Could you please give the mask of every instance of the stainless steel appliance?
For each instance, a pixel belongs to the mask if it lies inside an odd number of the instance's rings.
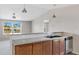
[[[65,39],[65,54],[70,53],[72,53],[73,47],[73,38],[74,37],[70,36],[66,38]]]

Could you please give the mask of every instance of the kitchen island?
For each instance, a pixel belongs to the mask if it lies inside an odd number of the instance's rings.
[[[9,38],[6,42],[8,41],[8,45],[9,43],[8,47],[9,45],[8,49],[5,47],[8,51],[9,50],[9,52],[7,52],[7,53],[15,55],[60,55],[65,53],[65,38],[69,36],[56,37],[52,38],[47,38],[48,34],[46,33],[32,33],[34,34],[29,34],[17,35],[13,35],[9,36]],[[4,51],[5,53],[5,50]]]

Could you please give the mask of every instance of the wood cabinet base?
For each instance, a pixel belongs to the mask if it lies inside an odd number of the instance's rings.
[[[15,47],[15,54],[18,55],[64,55],[64,50],[65,52],[64,47],[65,49],[64,39],[59,39],[61,40],[56,39],[58,40],[51,40],[38,42],[29,44],[17,45]]]
[[[15,55],[32,55],[32,44],[25,44],[21,45],[16,45],[15,48]]]

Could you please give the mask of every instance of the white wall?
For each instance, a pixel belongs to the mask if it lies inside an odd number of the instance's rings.
[[[43,22],[45,19],[49,19],[50,20],[49,24],[50,22],[49,27],[49,32],[54,32],[59,31],[63,32],[61,31],[72,33],[76,36],[74,36],[73,45],[73,52],[77,53],[78,55],[79,53],[79,5],[75,5],[71,6],[62,8],[56,9],[56,19],[54,19],[52,18],[53,12],[53,10],[49,11],[47,14],[43,15],[38,18],[34,20],[32,25],[33,27],[33,32],[43,32],[44,30]]]
[[[73,33],[79,34],[79,22],[78,24],[79,20],[79,5],[77,5],[68,7],[64,8],[66,7],[56,10],[56,16],[57,14],[56,20],[53,20],[50,24],[50,25],[49,29],[50,27],[49,31],[63,31]],[[52,27],[51,28],[51,26],[52,26]]]
[[[38,18],[34,20],[32,25],[33,27],[33,32],[43,32],[44,28],[43,24],[44,26],[43,22],[45,19],[49,19],[50,21],[49,28],[49,32],[58,31],[63,31],[68,32],[75,33],[79,34],[79,22],[78,24],[79,20],[79,5],[74,5],[76,6],[71,6],[62,8],[56,9],[56,16],[57,16],[55,20],[52,18],[53,12],[53,11],[48,12],[47,14],[43,15]]]
[[[22,24],[22,34],[32,33],[32,21],[23,21]]]
[[[44,21],[45,19],[49,19],[48,16],[47,12],[46,14],[41,15],[40,17],[35,19],[35,20],[32,21],[32,32],[36,33],[40,32],[44,32]]]

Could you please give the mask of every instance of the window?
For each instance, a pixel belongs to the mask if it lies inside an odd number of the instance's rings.
[[[13,33],[21,33],[21,22],[14,22],[13,25]]]
[[[22,27],[22,23],[17,21],[15,22],[9,21],[5,21],[7,22],[3,22],[3,34],[20,34],[21,32]]]

